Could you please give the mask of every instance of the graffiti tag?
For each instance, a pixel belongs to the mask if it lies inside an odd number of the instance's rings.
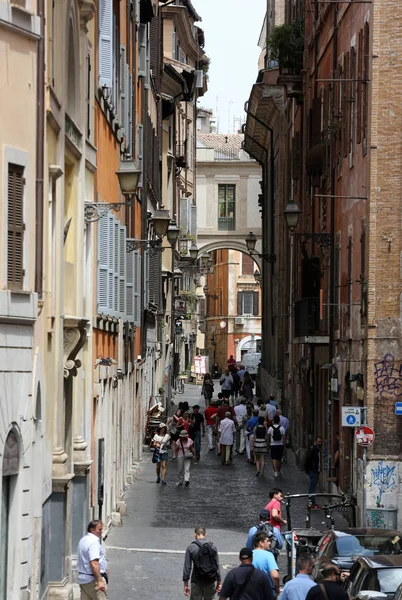
[[[402,363],[398,368],[395,364],[395,360],[392,354],[389,353],[384,355],[384,357],[382,361],[375,363],[374,368],[375,389],[381,396],[385,393],[398,397],[402,397]]]
[[[396,486],[396,469],[395,465],[391,467],[387,464],[382,461],[379,461],[376,467],[371,469],[372,479],[372,484],[378,489],[377,504],[379,506],[381,506],[382,498],[383,494],[394,490]]]

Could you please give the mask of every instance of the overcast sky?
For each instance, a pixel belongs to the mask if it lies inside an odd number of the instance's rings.
[[[266,6],[266,0],[192,0],[193,5],[203,20],[199,23],[205,34],[205,51],[211,60],[209,72],[208,92],[199,101],[199,106],[213,110],[218,119],[219,133],[234,133],[234,117],[241,118],[244,122],[245,114],[243,108],[245,101],[249,98],[250,90],[257,77],[258,71],[258,58],[261,51],[257,45],[264,18]]]

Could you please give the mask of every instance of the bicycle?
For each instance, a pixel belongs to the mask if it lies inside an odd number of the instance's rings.
[[[178,377],[175,380],[175,393],[179,394],[183,394],[184,392],[184,382],[182,378]]]

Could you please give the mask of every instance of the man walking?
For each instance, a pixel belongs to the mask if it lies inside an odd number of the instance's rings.
[[[236,425],[236,449],[239,454],[244,454],[245,442],[245,438],[244,434],[243,429],[246,423],[245,420],[247,412],[246,406],[247,402],[247,398],[242,398],[239,405],[235,406],[234,409]]]
[[[316,504],[316,500],[315,496],[317,485],[318,480],[321,469],[321,450],[323,439],[319,436],[317,436],[315,442],[309,449],[307,452],[305,463],[305,470],[308,475],[310,479],[310,483],[308,493],[312,504],[312,508],[318,509],[322,507]]]
[[[297,576],[286,583],[281,594],[281,600],[306,600],[306,597],[310,589],[315,586],[315,582],[310,578],[314,564],[314,560],[311,555],[303,554],[298,559],[298,572]]]
[[[231,395],[232,392],[233,378],[228,368],[225,371],[222,375],[220,379],[221,390],[224,397],[228,399]]]
[[[206,541],[206,529],[201,526],[196,526],[194,534],[195,540],[186,548],[183,572],[184,592],[185,596],[190,596],[190,600],[213,600],[215,593],[219,593],[221,589],[221,581],[218,552],[214,544]],[[189,584],[191,574],[191,595]]]
[[[77,558],[78,583],[81,590],[81,600],[107,600],[107,588],[106,586],[108,578],[107,571],[107,563],[101,543],[103,528],[103,523],[99,520],[94,520],[89,522],[86,535],[82,537],[78,545]]]
[[[239,555],[240,566],[229,571],[224,581],[220,596],[220,600],[225,600],[235,598],[238,600],[273,600],[272,588],[268,576],[263,572],[252,565],[253,555],[252,551],[247,548],[242,548]]]
[[[330,563],[324,567],[322,571],[323,579],[321,583],[312,587],[308,592],[305,600],[349,600],[349,596],[345,589],[341,587],[341,573],[337,564]]]
[[[278,596],[280,592],[280,580],[278,567],[272,552],[269,552],[270,548],[270,541],[268,536],[265,532],[260,532],[255,535],[254,540],[255,549],[253,551],[253,566],[257,569],[259,569],[267,574],[269,578],[274,598]]]
[[[204,412],[206,423],[206,429],[208,442],[208,446],[209,450],[215,450],[216,432],[216,424],[217,414],[216,401],[212,398],[211,398],[209,407]]]
[[[235,425],[231,417],[232,416],[230,411],[227,411],[224,419],[220,422],[219,427],[219,439],[220,445],[221,459],[222,465],[229,465],[230,463],[232,448],[234,439],[234,435],[236,431]]]
[[[191,423],[192,429],[191,436],[194,442],[195,451],[196,455],[194,463],[200,460],[201,442],[201,428],[202,430],[202,437],[206,436],[205,435],[205,422],[204,417],[199,411],[201,406],[197,405],[193,405],[193,412],[191,416]]]
[[[270,540],[270,549],[276,559],[279,554],[279,550],[281,550],[283,546],[283,541],[279,530],[270,524],[270,515],[269,511],[264,509],[260,511],[258,524],[251,527],[248,533],[248,537],[246,543],[246,547],[250,549],[254,549],[254,539],[256,534],[262,531],[262,532],[267,533]]]
[[[282,525],[286,525],[287,521],[282,518],[281,507],[281,503],[283,499],[283,494],[281,489],[277,488],[273,488],[269,493],[270,498],[270,502],[266,505],[265,509],[270,512],[271,517],[270,520],[271,525],[276,528],[280,531]]]

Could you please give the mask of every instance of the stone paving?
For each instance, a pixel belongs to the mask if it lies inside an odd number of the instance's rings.
[[[114,600],[123,598],[129,600],[140,597],[144,600],[157,598],[161,594],[166,600],[184,598],[181,574],[185,547],[191,542],[195,525],[204,525],[207,529],[209,538],[217,545],[224,568],[223,574],[238,563],[237,554],[246,541],[248,529],[255,523],[258,513],[269,500],[268,491],[273,487],[281,487],[284,493],[305,493],[308,488],[308,477],[296,467],[292,452],[288,451],[288,463],[283,466],[283,474],[274,480],[270,460],[266,466],[264,478],[255,477],[255,467],[246,462],[245,456],[234,455],[231,467],[223,467],[215,451],[208,451],[205,437],[202,442],[201,461],[192,465],[190,487],[177,487],[176,461],[168,460],[167,486],[158,485],[150,453],[145,454],[136,480],[126,491],[124,499],[127,505],[128,515],[124,517],[122,527],[110,529],[106,543],[110,572],[109,599]],[[198,403],[203,407],[200,386],[186,385],[184,394],[176,396],[176,402],[187,400],[190,406]],[[292,511],[292,527],[305,525],[305,502],[294,501]],[[313,511],[313,526],[324,529],[323,511]],[[284,576],[285,557],[280,556],[281,571]]]

